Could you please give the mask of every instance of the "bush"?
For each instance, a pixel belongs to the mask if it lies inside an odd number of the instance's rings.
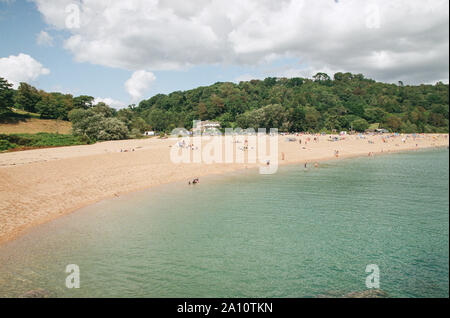
[[[24,148],[28,147],[32,148],[47,147],[66,146],[75,145],[81,145],[89,143],[89,142],[80,137],[78,137],[71,135],[56,134],[44,133],[40,133],[36,134],[11,134],[13,135],[0,134],[1,150],[6,150],[14,148],[22,147]]]
[[[17,146],[16,144],[12,143],[11,143],[7,140],[0,140],[0,151],[3,151],[16,148]]]
[[[116,118],[106,118],[99,122],[99,130],[96,137],[97,140],[120,140],[128,138],[128,130],[125,124],[121,121]]]
[[[129,137],[134,139],[138,139],[143,138],[143,136],[140,130],[136,128],[133,128],[131,131],[131,132]]]
[[[25,134],[20,134],[6,135],[2,134],[4,135],[0,135],[0,139],[6,140],[12,143],[16,144],[20,146],[24,146],[28,145],[32,143],[32,138]]]
[[[74,135],[93,140],[100,140],[104,141],[109,140],[119,140],[128,138],[128,128],[122,121],[116,118],[110,117],[110,114],[104,106],[99,108],[85,110],[81,109],[77,109],[70,112],[69,117],[72,123],[73,131]]]

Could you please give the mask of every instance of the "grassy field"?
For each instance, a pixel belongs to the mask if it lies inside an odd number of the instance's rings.
[[[40,118],[40,115],[37,113],[28,112],[24,110],[12,108],[12,112],[15,114],[22,116],[24,116],[34,118]]]
[[[0,119],[0,134],[33,134],[43,132],[48,133],[71,134],[72,127],[70,122],[60,120],[40,119],[38,114],[31,113],[21,110],[14,109]]]
[[[32,118],[21,120],[11,123],[0,123],[0,133],[7,134],[16,134],[25,133],[32,134],[42,132],[51,133],[70,134],[71,132],[72,126],[70,122],[64,121],[48,120]]]
[[[88,141],[72,135],[72,126],[70,122],[60,120],[40,119],[38,114],[31,113],[21,110],[13,109],[0,118],[0,152],[7,151],[13,151],[52,147],[79,145],[87,144]]]

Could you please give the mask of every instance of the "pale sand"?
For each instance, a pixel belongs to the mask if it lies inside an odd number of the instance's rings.
[[[105,142],[92,145],[33,150],[0,154],[0,243],[13,239],[31,227],[52,220],[59,216],[76,210],[104,199],[166,183],[191,180],[195,177],[200,177],[211,174],[219,174],[258,166],[262,164],[175,164],[170,161],[170,146],[175,145],[176,140],[150,139]],[[335,158],[334,151],[339,150],[341,158],[357,156],[368,156],[369,151],[378,154],[426,148],[449,146],[448,135],[422,135],[415,140],[408,138],[406,143],[402,142],[402,136],[388,139],[388,143],[383,143],[380,136],[367,136],[364,141],[356,136],[347,136],[345,140],[334,142],[328,141],[329,136],[320,136],[317,144],[311,140],[305,145],[306,136],[294,137],[303,141],[302,146],[298,142],[287,142],[285,136],[279,136],[279,164],[287,164],[322,161]],[[136,150],[121,153],[121,149]],[[369,144],[368,140],[372,140],[375,144]],[[283,152],[285,160],[281,160]]]

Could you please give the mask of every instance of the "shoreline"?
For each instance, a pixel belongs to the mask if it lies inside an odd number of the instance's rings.
[[[174,164],[168,161],[170,145],[175,144],[175,140],[163,140],[149,139],[101,143],[93,145],[56,148],[18,152],[6,159],[0,153],[0,178],[7,183],[0,185],[0,245],[13,240],[35,227],[99,202],[130,193],[150,189],[156,186],[189,180],[194,176],[199,177],[225,174],[242,170],[259,168],[260,164]],[[361,141],[355,136],[347,136],[348,139],[334,143],[327,140],[328,136],[321,136],[321,141],[315,144],[311,141],[310,149],[302,150],[297,142],[293,143],[283,142],[285,136],[279,138],[279,158],[282,152],[286,153],[286,160],[279,159],[279,166],[328,161],[368,156],[368,151],[376,155],[389,154],[436,148],[448,147],[448,135],[424,135],[420,142],[420,146],[416,146],[416,141],[401,145],[380,143],[368,144],[368,140],[379,141],[380,136],[369,136]],[[124,146],[133,147],[136,151],[125,153],[116,152]],[[338,149],[342,154],[337,158],[331,154],[334,148]],[[392,141],[399,142],[400,135]],[[309,138],[305,135],[296,138]]]

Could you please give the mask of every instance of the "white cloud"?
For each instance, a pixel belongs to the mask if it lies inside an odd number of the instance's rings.
[[[242,81],[243,82],[244,82],[256,79],[260,79],[259,76],[248,74],[243,74],[234,79],[233,82],[238,83]]]
[[[49,74],[50,70],[46,68],[40,63],[30,56],[26,54],[20,53],[19,55],[15,56],[12,55],[4,58],[0,58],[0,76],[5,78],[17,88],[20,82],[29,82],[37,80],[39,76]]]
[[[125,88],[132,98],[133,101],[136,101],[141,98],[146,91],[147,91],[150,86],[156,79],[155,75],[151,72],[140,70],[133,73],[130,79],[125,82]]]
[[[45,31],[42,30],[37,36],[37,38],[36,40],[38,45],[45,46],[53,46],[53,37]]]
[[[120,101],[115,100],[111,98],[102,98],[98,97],[94,99],[94,104],[96,104],[102,102],[113,108],[120,109],[126,107],[126,104]]]
[[[64,8],[73,0],[34,0],[47,23],[55,27],[68,30],[71,34],[65,41],[65,47],[70,50],[78,61],[132,70],[148,69],[153,70],[179,69],[197,65],[214,64],[256,65],[284,57],[296,58],[311,69],[332,69],[362,73],[380,80],[395,81],[399,79],[411,82],[431,81],[448,77],[449,37],[449,0],[373,0],[367,1],[353,0],[327,1],[303,0],[203,0],[199,1],[171,0],[116,0],[102,1],[86,0],[79,3],[80,28],[70,28],[66,25],[67,15]]]

